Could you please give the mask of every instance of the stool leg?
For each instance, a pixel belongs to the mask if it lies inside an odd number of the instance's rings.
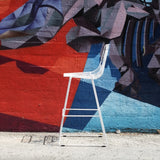
[[[62,111],[62,116],[60,128],[59,134],[60,132],[59,137],[59,145],[60,145],[62,133],[62,131],[64,120],[65,113],[67,105],[69,94],[71,83],[72,77],[69,77],[69,79],[67,91],[65,100],[64,107]]]
[[[92,85],[93,89],[96,102],[99,115],[100,119],[100,121],[103,133],[105,140],[106,138],[106,134],[104,125],[101,112],[98,98],[95,85],[94,82],[93,78],[91,81],[92,81]]]

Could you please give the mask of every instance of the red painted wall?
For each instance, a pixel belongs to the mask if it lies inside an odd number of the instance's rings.
[[[73,49],[66,45],[66,34],[70,29],[71,27],[76,26],[72,20],[67,23],[53,39],[46,43],[40,46],[24,48],[12,50],[0,50],[0,64],[3,59],[3,64],[0,65],[0,131],[57,131],[59,128],[61,117],[61,113],[64,102],[67,87],[68,79],[63,77],[63,72],[79,71],[83,71],[86,61],[88,53],[79,54]],[[8,0],[9,7],[5,6],[4,12],[0,12],[0,17],[1,19],[7,15],[27,1],[28,0],[14,0],[9,3],[10,0]],[[27,73],[27,70],[34,70],[34,65],[39,66],[47,70],[44,74],[37,74],[29,72]],[[73,85],[69,102],[70,106],[74,96],[79,83],[79,81],[75,80],[72,85]],[[25,73],[17,67],[18,66],[23,68],[26,72]],[[29,63],[30,65],[25,66],[25,63]],[[2,0],[0,4],[3,2]]]
[[[81,11],[82,7],[80,3],[73,4],[73,8],[67,9],[71,5],[65,0],[62,6],[59,0],[46,2],[54,2],[48,9],[43,0],[0,0],[0,99],[0,131],[58,131],[59,129],[64,102],[67,88],[68,78],[63,78],[63,73],[68,72],[81,71],[94,69],[98,66],[100,56],[101,44],[93,44],[89,53],[77,53],[73,48],[77,50],[86,50],[93,42],[108,41],[104,38],[103,29],[107,31],[107,35],[112,36],[108,30],[109,25],[105,22],[109,22],[114,25],[111,31],[115,30],[115,37],[117,29],[113,22],[123,13],[127,13],[129,16],[126,21],[121,36],[114,39],[110,44],[110,52],[102,79],[95,80],[96,86],[106,131],[115,131],[119,129],[122,131],[155,132],[155,130],[160,128],[160,98],[159,100],[160,90],[159,86],[160,78],[160,66],[158,62],[160,59],[158,55],[160,34],[159,30],[159,26],[154,17],[153,7],[145,9],[152,15],[139,21],[130,15],[136,16],[137,10],[141,15],[141,11],[134,8],[134,4],[128,8],[122,1],[119,12],[115,7],[120,5],[118,1],[115,6],[108,9],[113,13],[115,10],[115,14],[105,17],[107,12],[106,5],[100,9],[102,20],[98,29],[102,29],[98,35],[98,31],[94,31],[98,26],[99,21],[93,19],[100,14],[97,9],[91,5],[91,9],[84,14]],[[92,89],[92,84],[82,80],[80,84],[78,80],[73,80],[70,95],[69,106],[76,107],[84,106],[95,107],[95,101]],[[83,119],[77,119],[67,118],[64,124],[66,131],[72,131],[76,129],[87,131],[101,131],[98,119],[88,117]],[[70,17],[74,17],[76,24],[71,20],[63,26],[63,17],[61,17],[61,6],[65,18]],[[122,48],[122,54],[117,53],[120,43]],[[158,48],[156,52],[150,53],[154,46]],[[85,2],[83,7],[90,7]],[[129,13],[130,9],[136,13]],[[15,12],[12,15],[8,16],[11,12]],[[89,25],[93,21],[93,27]],[[54,4],[57,12],[54,11]],[[65,15],[66,10],[70,11]],[[78,27],[74,27],[77,23]],[[120,42],[120,39],[125,40]],[[98,114],[94,111],[93,114]],[[66,43],[66,36],[68,45]],[[32,3],[26,3],[27,1]]]
[[[0,3],[0,19],[2,19],[14,11],[21,6],[26,2],[29,0],[1,0]]]

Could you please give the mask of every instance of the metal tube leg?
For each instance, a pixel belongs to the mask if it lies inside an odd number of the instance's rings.
[[[70,77],[69,80],[67,90],[65,101],[63,110],[62,111],[62,116],[60,128],[59,134],[60,132],[59,139],[59,145],[60,145],[62,133],[62,130],[64,121],[64,117],[67,105],[69,94],[71,83],[72,77]]]
[[[104,125],[101,112],[99,103],[97,94],[96,89],[93,78],[91,81],[92,81],[92,84],[95,97],[96,102],[99,115],[100,119],[100,121],[103,133],[105,140],[106,138],[106,134]]]

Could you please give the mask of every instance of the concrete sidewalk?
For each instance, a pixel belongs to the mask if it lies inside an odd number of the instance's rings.
[[[107,147],[77,147],[73,146],[59,147],[58,144],[58,133],[16,133],[0,132],[0,160],[160,160],[160,134],[139,134],[133,133],[107,134],[108,143],[107,141]],[[95,137],[95,133],[87,133],[88,137],[72,137],[75,135],[80,134],[76,133],[70,133],[70,139],[66,140],[65,138],[64,142],[70,144],[71,140],[75,143],[92,144],[92,143],[97,144],[101,144],[103,141],[103,139]]]

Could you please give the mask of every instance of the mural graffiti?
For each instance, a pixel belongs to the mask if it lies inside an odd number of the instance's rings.
[[[160,1],[156,0],[151,1],[143,0],[84,0],[70,0],[67,2],[64,0],[22,0],[13,6],[17,6],[14,12],[10,11],[9,4],[2,15],[2,19],[0,23],[0,38],[1,42],[0,53],[0,64],[2,73],[5,74],[6,64],[11,68],[16,64],[15,75],[23,75],[23,81],[27,83],[25,87],[19,79],[15,79],[20,85],[16,88],[23,90],[22,96],[30,98],[27,108],[23,106],[21,112],[18,108],[14,114],[12,113],[16,105],[27,105],[23,102],[18,103],[11,100],[12,106],[8,107],[11,103],[7,104],[7,97],[11,92],[7,91],[3,88],[6,84],[0,87],[7,94],[2,97],[2,107],[0,111],[2,120],[9,115],[14,117],[19,124],[21,120],[16,117],[23,117],[27,120],[26,125],[33,120],[34,124],[43,123],[38,125],[38,130],[57,130],[60,123],[61,111],[65,94],[67,82],[62,76],[63,72],[84,71],[97,65],[99,61],[99,53],[101,49],[102,43],[111,43],[109,59],[106,65],[105,77],[97,83],[101,106],[106,106],[107,100],[114,94],[121,96],[127,96],[122,99],[133,98],[138,103],[145,103],[155,106],[159,114],[160,100],[159,102],[160,86],[160,55],[159,50],[160,26],[159,11]],[[84,94],[83,90],[89,90],[91,85],[87,82],[78,80],[73,84],[75,89],[72,93],[72,97],[69,103],[71,105],[82,105],[85,101],[86,105],[95,105],[91,101],[87,101],[87,96],[91,97],[90,92]],[[78,129],[87,129],[92,119],[79,120],[74,125],[68,118],[65,123],[67,128]],[[37,84],[40,86],[37,92],[36,88],[32,83],[37,76],[39,77]],[[156,125],[147,129],[152,129],[160,127],[156,117]],[[35,105],[40,107],[34,113],[29,114],[33,109]],[[32,95],[32,92],[40,96],[34,100],[35,96]],[[118,128],[127,128],[123,123]],[[31,74],[31,81],[27,82],[27,78]],[[135,125],[129,125],[128,128],[133,129]],[[0,130],[8,130],[3,125]],[[21,123],[17,129],[22,131]],[[108,85],[109,81],[108,74],[110,75],[110,86]],[[81,128],[78,127],[77,123],[81,123]],[[38,92],[44,90],[43,95]],[[39,116],[45,112],[46,116]],[[114,125],[107,128],[116,128]],[[21,93],[17,91],[17,96]],[[53,120],[50,115],[54,115]],[[29,93],[28,88],[32,89]],[[143,129],[146,127],[138,126]],[[8,4],[14,1],[10,0]],[[13,88],[16,89],[15,83]],[[104,113],[108,113],[105,109]],[[46,118],[49,114],[50,118]],[[10,15],[6,16],[7,12]],[[83,98],[80,101],[79,97]]]

